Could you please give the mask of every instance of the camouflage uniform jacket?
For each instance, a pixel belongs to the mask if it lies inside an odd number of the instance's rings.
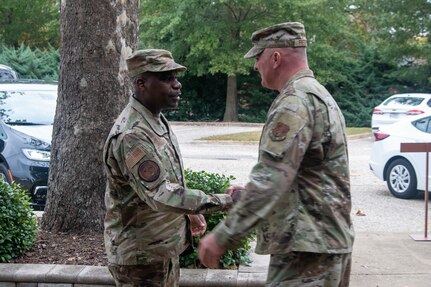
[[[167,258],[177,256],[189,246],[191,236],[187,214],[212,212],[229,208],[232,204],[230,197],[224,194],[208,195],[198,190],[186,189],[181,157],[177,140],[163,114],[158,119],[132,96],[130,101],[116,121],[107,139],[104,149],[104,160],[107,177],[107,186],[105,196],[106,213],[105,218],[105,244],[109,262],[121,265],[128,265],[147,264]]]
[[[321,253],[351,253],[354,234],[350,216],[351,204],[348,158],[344,118],[335,101],[326,89],[316,81],[311,69],[295,74],[286,84],[270,108],[260,141],[258,162],[251,171],[249,182],[239,201],[229,213],[226,220],[218,225],[214,230],[218,242],[229,249],[239,245],[241,239],[257,227],[257,241],[256,252],[262,254],[283,254],[291,251]]]

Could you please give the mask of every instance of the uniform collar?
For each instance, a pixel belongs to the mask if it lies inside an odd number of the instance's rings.
[[[169,128],[168,123],[166,119],[163,115],[164,114],[160,113],[160,119],[154,116],[152,112],[150,111],[143,105],[132,95],[130,98],[129,104],[140,114],[142,115],[144,119],[155,133],[160,136],[161,136],[167,133]]]
[[[309,69],[305,69],[307,70],[303,70],[296,73],[288,80],[283,89],[284,89],[288,86],[292,84],[296,81],[304,77],[310,77],[314,78],[314,73]]]

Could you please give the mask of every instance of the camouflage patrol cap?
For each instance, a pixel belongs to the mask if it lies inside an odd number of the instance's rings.
[[[307,42],[305,32],[304,25],[298,22],[284,22],[286,23],[277,24],[254,32],[251,38],[253,46],[243,58],[252,58],[257,56],[263,52],[265,48],[273,48],[296,47],[307,47]]]
[[[136,51],[128,58],[126,60],[128,71],[130,77],[134,77],[145,72],[154,72],[177,71],[185,71],[186,67],[176,63],[173,58],[171,53],[169,51],[161,49],[145,49]]]

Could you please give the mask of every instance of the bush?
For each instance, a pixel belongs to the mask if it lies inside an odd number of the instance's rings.
[[[199,77],[186,74],[179,79],[183,86],[181,90],[182,94],[180,102],[177,109],[167,110],[163,113],[170,121],[218,121],[222,119],[225,108],[226,94],[226,76],[221,74],[201,76]]]
[[[29,198],[18,184],[9,184],[0,179],[0,262],[7,262],[29,250],[32,245],[35,241],[37,232],[37,222],[29,202]]]
[[[0,64],[8,65],[18,72],[19,78],[26,79],[58,80],[59,65],[60,59],[59,50],[50,46],[45,49],[31,48],[28,46],[22,45],[16,48],[11,48],[4,46],[0,46]]]
[[[185,172],[186,183],[188,188],[197,189],[201,190],[207,194],[214,193],[220,193],[229,187],[231,180],[236,179],[232,176],[227,177],[227,176],[214,173],[209,173],[204,171],[196,172],[186,169]],[[251,259],[249,255],[251,247],[250,244],[253,240],[252,235],[243,239],[242,243],[237,250],[230,250],[221,258],[220,263],[223,269],[236,269],[241,264],[247,264],[251,262]],[[180,256],[180,266],[184,268],[205,268],[199,261],[197,253],[197,247],[201,236],[194,237],[194,251],[190,254],[184,256]],[[208,233],[221,221],[225,218],[226,213],[222,212],[219,212],[208,215],[204,215],[207,223],[207,230],[204,235]]]

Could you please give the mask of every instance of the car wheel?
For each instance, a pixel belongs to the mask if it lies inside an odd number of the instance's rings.
[[[10,180],[8,171],[5,165],[4,164],[0,164],[0,179],[1,179],[6,182],[10,184],[11,182]]]
[[[409,199],[414,198],[418,195],[417,186],[417,181],[415,172],[411,164],[407,160],[403,159],[395,159],[389,166],[387,170],[386,178],[388,187],[390,191],[395,197],[405,199]]]

